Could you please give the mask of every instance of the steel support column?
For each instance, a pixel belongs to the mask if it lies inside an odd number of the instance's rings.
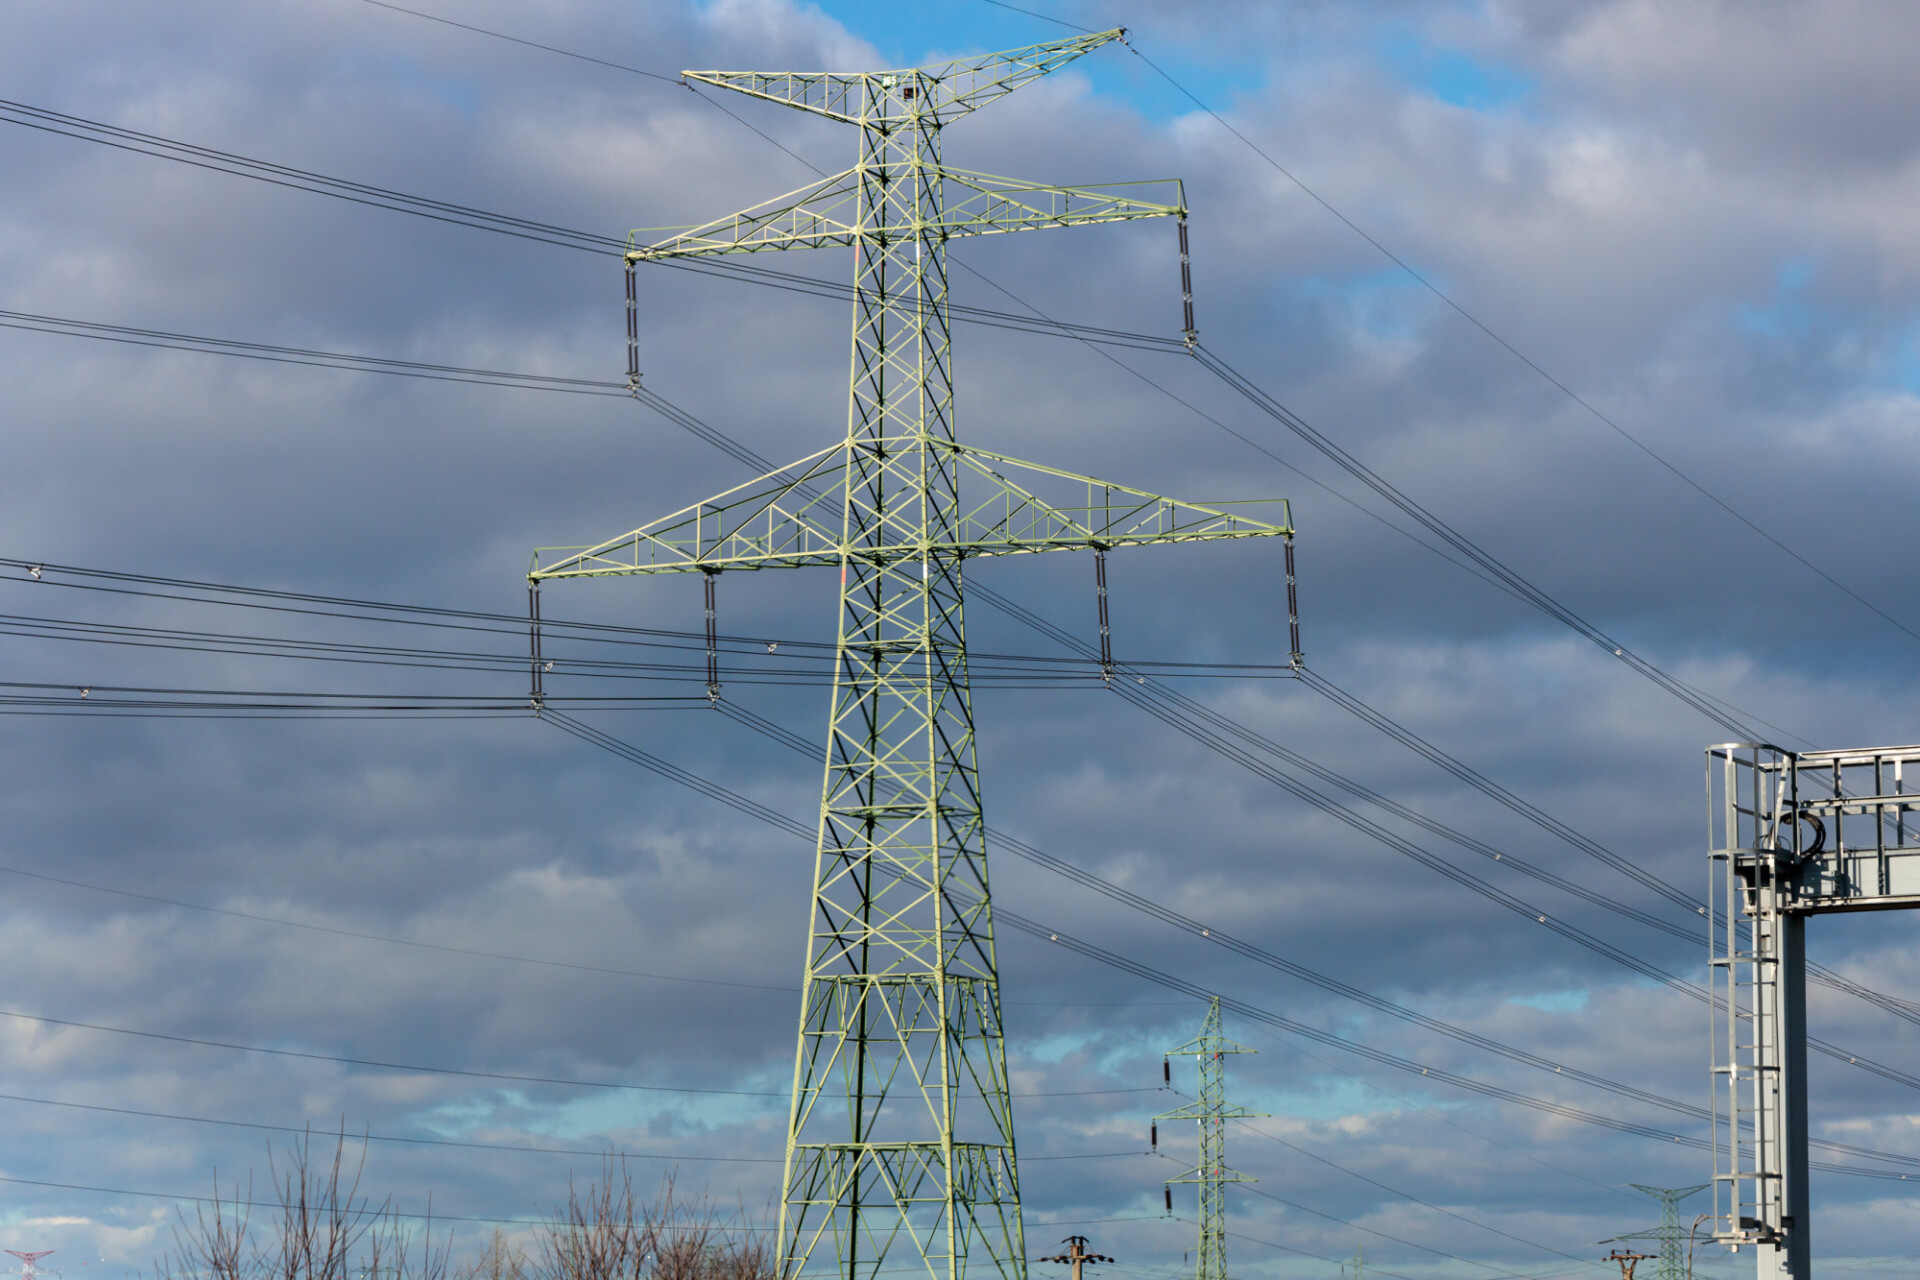
[[[1714,1238],[1724,1244],[1755,1249],[1758,1280],[1807,1280],[1811,1276],[1806,991],[1806,927],[1811,915],[1920,908],[1920,831],[1907,815],[1916,800],[1904,791],[1904,766],[1920,762],[1920,746],[1793,752],[1762,744],[1726,744],[1709,748],[1709,956],[1713,985]]]
[[[933,1280],[962,1280],[969,1268],[1023,1280],[1026,1264],[963,614],[963,571],[986,557],[1191,541],[1293,535],[1287,505],[1205,507],[969,447],[956,438],[946,269],[949,241],[960,237],[1186,215],[1178,181],[1070,188],[972,173],[944,163],[941,131],[972,111],[1122,35],[1117,29],[933,67],[862,73],[686,72],[687,78],[857,127],[856,165],[812,186],[627,253],[628,263],[830,246],[852,249],[855,286],[847,433],[841,443],[599,545],[537,552],[531,580],[817,566],[839,569],[838,639],[776,1261],[784,1280],[815,1271],[857,1280],[909,1269]],[[709,662],[709,696],[719,698],[718,672]]]

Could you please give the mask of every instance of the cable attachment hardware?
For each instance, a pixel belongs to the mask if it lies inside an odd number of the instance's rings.
[[[625,260],[625,288],[627,344],[627,388],[631,394],[638,394],[641,376],[639,367],[636,262],[631,256]]]
[[[1177,222],[1183,306],[1183,333],[1187,350],[1192,351],[1197,345],[1197,330],[1195,326],[1187,219],[1182,215]]]
[[[1289,533],[1283,537],[1285,575],[1290,643],[1290,666],[1297,671],[1304,667],[1304,657],[1301,648],[1293,535]]]
[[[537,716],[544,706],[543,674],[548,664],[543,663],[539,589],[538,582],[529,581],[529,625],[530,647],[530,707]]]
[[[1779,851],[1795,855],[1793,865],[1798,865],[1822,853],[1826,846],[1827,832],[1825,821],[1805,803],[1786,801],[1775,829],[1774,844]],[[1799,827],[1803,823],[1812,829],[1810,837],[1800,838]]]
[[[710,704],[717,708],[720,696],[716,623],[716,585],[717,571],[708,570],[703,572],[705,604],[706,669],[707,673],[706,689]]]
[[[1106,574],[1106,547],[1095,545],[1096,590],[1101,672],[1103,681],[1110,686],[1113,674],[1109,614],[1108,589]]]

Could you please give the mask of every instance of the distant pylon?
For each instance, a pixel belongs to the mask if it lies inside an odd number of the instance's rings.
[[[1708,1184],[1676,1188],[1664,1188],[1640,1184],[1630,1184],[1637,1190],[1657,1200],[1662,1206],[1662,1221],[1660,1227],[1624,1234],[1615,1238],[1619,1241],[1647,1240],[1657,1242],[1660,1247],[1656,1280],[1686,1280],[1684,1233],[1679,1226],[1679,1202],[1708,1188]]]
[[[1258,1052],[1223,1038],[1220,999],[1213,997],[1201,1035],[1170,1052],[1166,1056],[1195,1056],[1199,1074],[1199,1092],[1196,1101],[1155,1119],[1196,1119],[1198,1128],[1198,1162],[1194,1169],[1168,1181],[1199,1185],[1199,1233],[1195,1280],[1226,1280],[1224,1185],[1234,1182],[1257,1181],[1229,1168],[1225,1162],[1225,1120],[1265,1114],[1228,1106],[1225,1100],[1224,1055]]]
[[[27,1252],[8,1249],[6,1253],[22,1260],[23,1264],[20,1273],[24,1280],[35,1280],[38,1274],[37,1267],[38,1260],[52,1254],[53,1250]]]

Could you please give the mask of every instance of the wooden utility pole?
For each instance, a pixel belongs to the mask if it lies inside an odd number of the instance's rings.
[[[1068,1244],[1069,1250],[1066,1254],[1038,1259],[1038,1261],[1068,1264],[1072,1267],[1071,1280],[1082,1280],[1082,1269],[1084,1264],[1110,1263],[1115,1260],[1107,1256],[1090,1253],[1086,1251],[1087,1237],[1075,1235],[1067,1238],[1062,1242]]]
[[[1607,1256],[1607,1260],[1618,1262],[1621,1269],[1623,1280],[1634,1280],[1634,1274],[1638,1261],[1647,1260],[1655,1256],[1616,1249]]]

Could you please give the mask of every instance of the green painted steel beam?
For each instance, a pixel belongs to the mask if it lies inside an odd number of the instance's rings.
[[[894,100],[920,104],[912,114],[946,124],[1101,46],[1125,37],[1124,27],[1062,41],[1048,42],[927,67],[874,72],[834,73],[684,71],[683,78],[731,90],[862,127],[885,127],[885,119],[876,120],[870,106],[876,101]]]
[[[956,440],[946,250],[956,237],[1186,215],[1179,182],[1062,187],[947,167],[939,154],[944,125],[1123,35],[1112,31],[923,68],[867,73],[687,72],[692,79],[858,126],[859,154],[846,172],[649,245],[632,236],[627,262],[836,246],[853,248],[855,298],[846,437],[772,473],[596,544],[538,551],[529,581],[827,565],[840,569],[838,637],[779,1226],[779,1272],[872,1280],[883,1272],[923,1271],[929,1280],[962,1280],[969,1268],[1024,1280],[1026,1260],[964,625],[961,566],[971,558],[1241,538],[1293,536],[1286,503],[1192,503],[967,446]]]
[[[947,239],[1186,215],[1184,186],[1178,179],[1077,187],[1056,186],[946,168],[928,177],[928,185],[939,185],[939,216],[914,220],[905,226],[869,227],[862,222],[862,189],[871,174],[857,167],[740,212],[685,231],[652,245],[637,245],[638,232],[630,233],[627,260],[637,262],[800,248],[852,246],[866,239]],[[1148,192],[1170,195],[1172,200],[1152,201],[1142,198]]]
[[[929,539],[918,526],[877,513],[854,529],[842,517],[859,498],[845,490],[852,452],[876,452],[868,441],[834,446],[594,547],[539,548],[529,576],[536,581],[573,577],[838,565],[850,557],[881,565],[937,552],[973,557],[1292,534],[1289,505],[1284,498],[1204,506],[950,442],[932,442],[929,454],[951,460],[956,489],[950,536]],[[896,455],[911,467],[918,454],[904,446]]]

